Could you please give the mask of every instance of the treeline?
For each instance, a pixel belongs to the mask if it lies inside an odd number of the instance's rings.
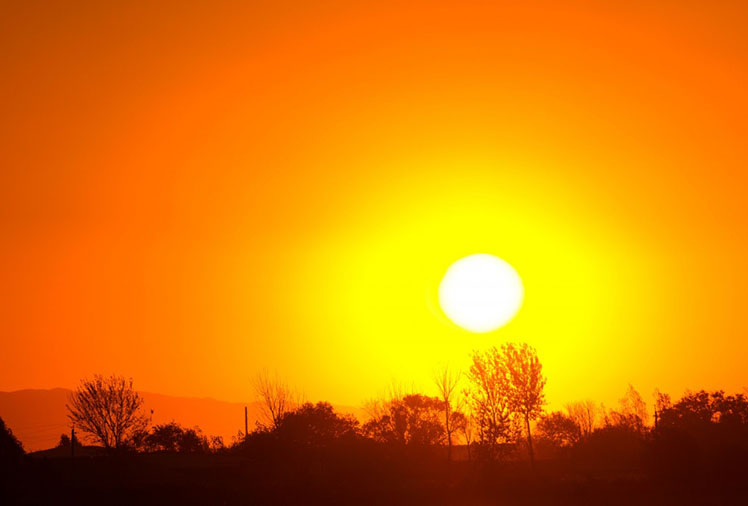
[[[444,367],[433,377],[438,396],[394,389],[386,397],[368,402],[365,408],[368,418],[362,422],[350,415],[338,414],[329,403],[307,403],[282,378],[265,373],[258,375],[254,386],[262,407],[262,418],[248,434],[240,432],[230,441],[203,434],[199,428],[183,427],[175,422],[153,425],[130,378],[97,376],[82,381],[68,402],[69,416],[79,435],[110,453],[204,453],[269,454],[275,449],[291,450],[318,449],[343,445],[357,449],[379,447],[400,454],[442,456],[447,460],[466,460],[475,462],[528,461],[534,468],[536,460],[565,460],[576,465],[601,468],[609,465],[658,468],[685,471],[705,466],[719,466],[748,456],[748,400],[744,394],[728,395],[721,391],[688,393],[675,402],[667,395],[656,392],[655,413],[651,418],[643,398],[631,385],[613,410],[591,400],[569,403],[560,411],[546,412],[542,366],[534,349],[526,344],[508,344],[472,354],[470,368],[463,373]],[[5,454],[21,455],[23,449],[3,425],[2,442],[8,449]],[[82,447],[80,440],[64,434],[59,441],[60,448]]]
[[[423,448],[446,446],[449,459],[454,442],[464,442],[482,458],[495,459],[505,456],[509,447],[523,439],[533,459],[531,424],[542,412],[545,401],[543,391],[545,383],[540,362],[534,349],[526,344],[506,344],[501,347],[473,353],[471,368],[464,375],[445,367],[434,378],[439,395],[434,397],[415,392],[393,391],[388,397],[369,402],[366,408],[369,418],[362,425],[354,417],[338,415],[327,403],[309,404],[279,377],[263,373],[256,378],[255,389],[261,403],[263,417],[250,434],[239,433],[227,446],[220,438],[204,436],[198,428],[185,428],[173,423],[151,426],[151,416],[144,410],[142,397],[134,390],[132,380],[117,376],[106,377],[99,375],[84,380],[73,392],[67,405],[70,420],[81,434],[110,452],[136,451],[151,452],[196,452],[221,451],[242,446],[252,437],[264,437],[268,434],[291,434],[300,441],[301,426],[325,440],[349,433],[381,444]],[[62,436],[60,446],[70,445],[69,437]],[[296,423],[294,431],[287,428]]]
[[[85,503],[158,504],[178,502],[185,504],[489,504],[498,501],[504,504],[743,504],[748,496],[748,400],[745,395],[703,391],[687,393],[676,401],[657,391],[652,416],[640,394],[631,385],[614,408],[588,400],[566,404],[561,410],[548,412],[543,391],[546,383],[536,351],[524,344],[509,344],[472,354],[470,368],[463,373],[443,367],[434,377],[437,396],[394,388],[384,397],[367,402],[365,420],[338,412],[327,402],[309,403],[281,378],[262,372],[254,382],[263,415],[254,428],[225,441],[173,422],[154,425],[130,379],[114,376],[84,379],[68,401],[69,415],[76,428],[76,436],[61,436],[59,453],[94,456],[78,460],[25,458],[20,444],[0,420],[0,503],[4,493],[20,503]],[[94,443],[96,451],[80,442]]]

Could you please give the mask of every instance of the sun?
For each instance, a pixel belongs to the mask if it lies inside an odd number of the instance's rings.
[[[520,277],[513,267],[503,260],[491,254],[473,254],[458,260],[449,267],[444,275],[439,287],[439,303],[446,316],[457,325],[473,332],[486,332],[494,330],[508,323],[521,307],[524,295],[524,288]]]

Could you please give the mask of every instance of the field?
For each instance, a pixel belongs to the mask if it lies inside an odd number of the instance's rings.
[[[534,474],[525,462],[511,462],[489,466],[465,461],[447,463],[440,454],[388,461],[380,454],[368,461],[352,460],[348,455],[327,453],[298,459],[291,463],[283,459],[228,455],[140,454],[120,457],[85,457],[75,458],[31,456],[11,479],[5,491],[11,503],[24,504],[274,504],[314,504],[493,505],[697,505],[744,504],[748,499],[748,489],[741,481],[702,476],[692,480],[671,479],[658,473],[640,468],[598,468],[593,472],[568,461],[539,461]]]

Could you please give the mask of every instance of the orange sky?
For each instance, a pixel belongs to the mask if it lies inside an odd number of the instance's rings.
[[[537,348],[549,379],[546,393],[553,404],[589,397],[613,403],[631,381],[648,399],[655,386],[679,396],[685,388],[745,387],[747,269],[746,264],[747,46],[745,2],[672,1],[606,2],[316,2],[158,2],[157,6],[136,2],[5,2],[0,9],[0,160],[2,370],[0,390],[69,386],[95,372],[128,374],[146,391],[234,400],[252,399],[251,379],[263,366],[286,377],[310,398],[355,405],[383,391],[394,381],[428,390],[431,371],[442,362],[465,367],[469,350],[507,341],[526,341]],[[477,251],[495,254],[513,264],[525,282],[526,302],[512,324],[489,334],[472,334],[447,322],[435,303],[436,285],[450,262]]]

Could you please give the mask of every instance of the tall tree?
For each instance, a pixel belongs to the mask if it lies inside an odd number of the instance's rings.
[[[447,459],[451,462],[452,454],[452,438],[453,434],[457,429],[454,422],[463,420],[458,417],[455,421],[455,416],[459,411],[459,406],[455,406],[455,395],[461,374],[459,371],[450,370],[449,366],[445,366],[435,374],[434,379],[438,391],[439,397],[443,404],[443,421],[447,442]]]
[[[133,381],[117,375],[108,376],[96,375],[91,380],[83,379],[80,385],[71,395],[67,406],[69,418],[81,432],[89,434],[109,450],[121,448],[129,442],[134,435],[145,430],[151,418],[142,411],[143,399],[133,388]]]
[[[542,373],[542,366],[534,349],[526,343],[516,344],[509,343],[502,346],[502,350],[505,361],[509,379],[509,398],[511,408],[521,416],[525,427],[530,458],[533,469],[535,464],[530,423],[542,413],[545,400],[543,391],[546,381]]]
[[[512,418],[511,387],[505,358],[495,346],[484,352],[475,351],[472,356],[472,363],[467,375],[470,382],[470,387],[467,392],[467,397],[470,411],[476,419],[478,442],[481,448],[486,450],[490,458],[495,458],[499,455],[500,445],[513,439],[515,429]]]

